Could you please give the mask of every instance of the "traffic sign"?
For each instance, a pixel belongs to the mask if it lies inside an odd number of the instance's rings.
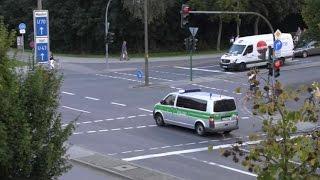
[[[47,63],[49,60],[50,53],[49,28],[49,12],[46,10],[36,10],[33,12],[34,34],[34,39],[35,45],[34,43],[36,63],[37,62],[42,63]]]
[[[23,38],[22,36],[17,36],[17,45],[18,47],[22,47],[24,45]]]
[[[189,27],[189,31],[190,31],[193,37],[195,37],[197,33],[198,29],[198,27]]]
[[[282,47],[282,42],[280,40],[276,40],[274,43],[274,47],[275,51],[279,51]]]
[[[22,23],[20,23],[19,26],[19,30],[23,30],[24,29],[25,31],[26,27],[26,24]]]
[[[141,70],[137,70],[136,75],[138,79],[142,79],[143,75],[143,72]]]
[[[282,34],[282,33],[278,28],[274,34],[276,39],[280,39],[280,38]]]
[[[262,41],[258,41],[257,46],[257,51],[261,54],[265,53],[266,52],[268,47],[267,48],[267,43],[265,41],[261,40]]]
[[[20,34],[25,34],[26,32],[26,30],[25,29],[21,29],[19,30]]]

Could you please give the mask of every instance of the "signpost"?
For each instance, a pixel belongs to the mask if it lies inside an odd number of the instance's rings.
[[[192,59],[193,53],[195,46],[195,37],[198,31],[198,28],[196,27],[189,27],[189,30],[192,36],[191,44],[190,53],[190,80],[191,82],[193,77],[192,70]]]
[[[49,55],[50,51],[49,32],[49,12],[46,10],[35,10],[33,13],[34,30],[35,54],[35,61],[39,63],[48,63],[50,54]]]
[[[20,45],[22,48],[23,54],[24,52],[24,35],[26,32],[26,24],[22,23],[20,23],[18,27],[19,27],[19,31],[22,36],[21,35],[21,39],[19,38],[19,44],[18,42],[18,37],[17,40],[17,45],[19,46],[20,43]]]
[[[141,81],[143,77],[143,72],[141,70],[137,69],[136,74],[138,81],[142,83],[142,81]]]

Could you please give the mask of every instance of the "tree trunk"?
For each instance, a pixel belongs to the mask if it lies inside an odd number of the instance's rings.
[[[219,51],[220,51],[221,38],[222,32],[222,19],[220,15],[219,20],[219,28],[217,42],[217,48],[216,46],[218,52]]]
[[[256,18],[254,25],[254,34],[257,35],[259,34],[259,23],[260,17]]]

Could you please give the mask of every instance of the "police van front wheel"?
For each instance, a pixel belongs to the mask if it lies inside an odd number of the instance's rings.
[[[197,124],[196,122],[195,129],[197,134],[201,136],[203,136],[205,133],[205,129],[203,125],[203,124],[198,122]]]
[[[158,114],[156,114],[155,117],[155,121],[158,126],[164,126],[165,125],[162,115]]]
[[[239,69],[241,71],[245,71],[246,69],[246,65],[243,61],[241,64],[240,62]]]

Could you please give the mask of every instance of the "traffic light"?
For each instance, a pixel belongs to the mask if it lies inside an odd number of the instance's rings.
[[[190,5],[183,4],[181,8],[180,15],[181,13],[181,28],[185,27],[189,22],[188,17],[189,17],[189,13],[191,10],[189,6]]]
[[[273,68],[271,63],[269,63],[267,64],[268,74],[269,76],[273,76]]]
[[[115,33],[111,32],[108,32],[106,39],[105,39],[107,43],[113,43],[114,41],[114,37]]]
[[[185,38],[184,40],[184,44],[187,52],[188,50],[189,52],[191,45],[191,43],[190,38]]]
[[[268,61],[271,63],[273,60],[273,51],[274,49],[270,46],[268,46]]]
[[[282,61],[280,60],[276,60],[274,63],[274,77],[276,78],[280,76],[280,68],[282,64]]]
[[[262,60],[266,60],[266,52],[262,52],[264,53],[260,53],[258,56],[259,59]]]
[[[194,50],[198,49],[196,48],[198,40],[199,39],[193,38],[192,37],[193,50]]]

